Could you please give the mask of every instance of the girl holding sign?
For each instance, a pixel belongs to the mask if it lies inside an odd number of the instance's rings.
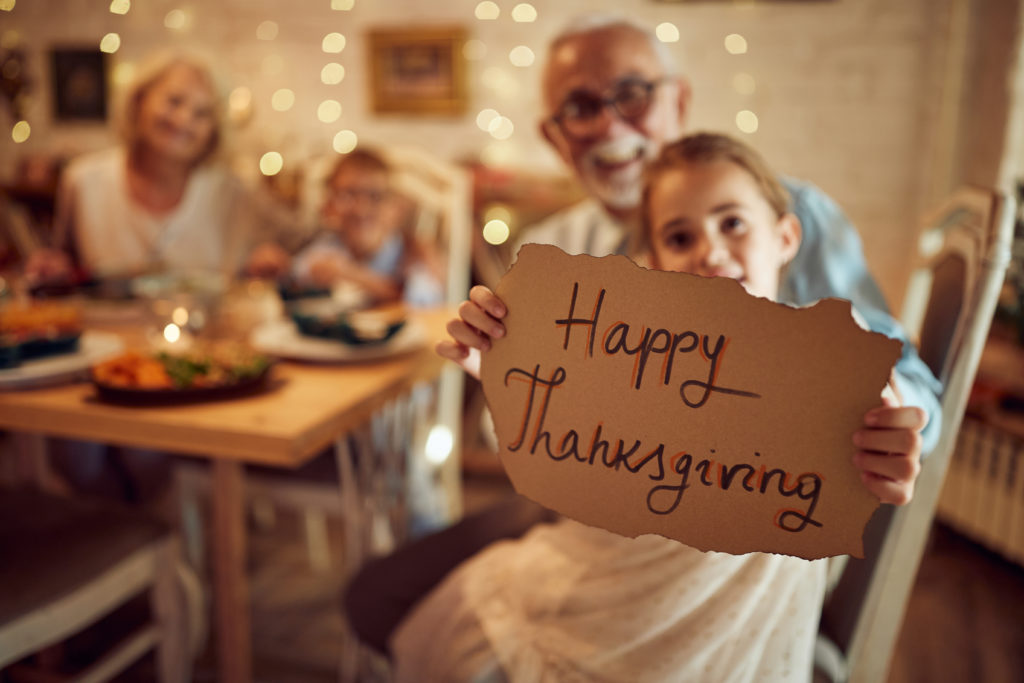
[[[514,680],[691,681],[797,681],[811,678],[813,645],[826,581],[825,562],[764,553],[737,555],[701,551],[654,534],[630,538],[565,519],[535,527],[519,540],[493,544],[458,566],[417,604],[398,626],[390,640],[398,681]],[[642,206],[651,263],[657,269],[736,279],[751,295],[775,299],[781,271],[799,249],[800,221],[789,212],[786,192],[753,149],[724,136],[699,133],[667,146],[650,168]],[[925,413],[889,397],[865,415],[863,427],[854,434],[855,461],[865,487],[885,503],[904,504],[910,500],[918,472]],[[488,351],[491,337],[504,336],[505,305],[487,288],[475,287],[448,328],[453,340],[439,344],[437,351],[477,375],[480,351]]]

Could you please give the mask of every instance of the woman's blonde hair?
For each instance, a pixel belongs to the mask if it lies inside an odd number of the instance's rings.
[[[204,61],[194,55],[180,52],[168,52],[153,55],[138,65],[131,82],[124,95],[121,109],[119,130],[122,138],[130,150],[139,140],[138,119],[141,102],[152,87],[165,77],[169,71],[177,67],[184,66],[192,70],[207,86],[214,101],[214,128],[207,146],[194,163],[198,165],[210,160],[220,147],[223,135],[223,119],[221,90],[210,69]]]

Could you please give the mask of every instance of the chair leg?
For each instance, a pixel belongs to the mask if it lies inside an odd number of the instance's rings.
[[[313,509],[306,509],[303,513],[304,526],[308,558],[311,567],[315,572],[324,573],[330,570],[331,564],[329,537],[326,516],[322,511]]]
[[[151,594],[151,607],[160,631],[160,637],[156,652],[158,679],[161,683],[182,683],[186,682],[191,660],[188,654],[181,595],[178,590],[177,561],[177,541],[167,542],[158,559],[157,575]]]

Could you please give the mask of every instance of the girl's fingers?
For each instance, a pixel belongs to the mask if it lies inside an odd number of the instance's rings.
[[[470,291],[470,299],[495,319],[503,318],[507,314],[507,310],[503,302],[488,288],[481,285],[476,285]]]
[[[873,428],[859,430],[854,434],[853,443],[860,448],[866,451],[874,451],[880,453],[913,454],[919,455],[922,442],[920,432],[916,430],[907,428],[897,428],[887,429]]]
[[[896,505],[905,505],[912,499],[914,490],[913,483],[903,483],[890,480],[873,473],[861,471],[861,479],[867,489],[879,498],[881,502]]]
[[[466,347],[487,350],[490,348],[490,341],[488,337],[481,334],[474,328],[468,325],[462,319],[453,319],[448,322],[446,329],[454,341]]]
[[[458,307],[458,312],[462,322],[469,327],[474,328],[476,332],[492,337],[500,337],[504,335],[505,329],[503,325],[490,315],[479,305],[472,301],[465,301]]]
[[[927,415],[921,408],[913,406],[902,407],[882,406],[871,410],[865,416],[865,424],[871,427],[919,430],[924,428],[927,422]]]
[[[854,465],[865,472],[895,482],[913,483],[920,471],[920,465],[917,458],[903,455],[883,454],[862,451],[858,451],[854,457]]]
[[[462,361],[469,353],[469,348],[459,342],[445,341],[441,341],[435,347],[436,353],[442,357],[457,362]]]

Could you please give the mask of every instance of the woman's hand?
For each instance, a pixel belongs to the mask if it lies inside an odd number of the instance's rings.
[[[504,325],[499,321],[508,313],[504,303],[490,290],[483,286],[475,286],[470,291],[470,298],[458,306],[459,317],[450,320],[447,326],[451,339],[437,343],[436,352],[441,356],[457,363],[469,374],[479,380],[480,373],[480,352],[489,350],[491,346],[491,339],[503,337],[506,332]]]
[[[883,502],[898,505],[907,504],[913,498],[915,483],[921,468],[920,462],[922,441],[920,434],[927,422],[927,416],[922,409],[915,407],[903,407],[891,392],[885,392],[882,397],[883,405],[867,412],[864,417],[864,426],[853,435],[853,442],[859,448],[854,457],[854,464],[861,472],[861,478],[865,486]]]

